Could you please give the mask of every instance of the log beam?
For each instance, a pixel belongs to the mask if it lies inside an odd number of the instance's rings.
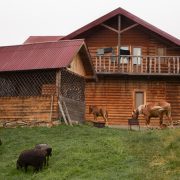
[[[103,23],[103,24],[100,25],[102,26],[117,33],[118,33],[118,30],[115,29]]]
[[[122,33],[135,27],[139,25],[136,23],[120,31],[120,33]]]
[[[124,29],[123,30],[118,30],[107,25],[103,23],[100,25],[102,26],[117,33],[117,34],[121,33],[120,34],[135,27],[139,25],[136,23]],[[118,29],[119,29],[119,25],[118,24]],[[119,19],[118,22],[119,24]]]

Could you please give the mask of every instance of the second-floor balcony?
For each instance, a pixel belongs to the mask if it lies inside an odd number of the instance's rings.
[[[180,75],[180,56],[137,56],[125,55],[123,56],[99,56],[93,57],[93,60],[95,64],[95,68],[97,73],[100,74],[120,74],[149,75]]]

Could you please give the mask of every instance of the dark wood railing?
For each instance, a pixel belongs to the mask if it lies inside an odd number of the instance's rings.
[[[94,60],[96,72],[100,74],[101,73],[114,73],[139,74],[155,74],[179,75],[180,75],[180,56],[119,56],[121,57],[115,56],[95,56],[97,57],[93,57],[93,62]]]

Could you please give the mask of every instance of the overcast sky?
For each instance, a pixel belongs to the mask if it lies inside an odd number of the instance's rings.
[[[174,36],[180,40],[180,0],[0,0],[0,46],[9,45],[22,44],[29,36],[34,35],[34,36],[39,35],[41,36],[46,35],[66,35],[81,27],[119,7],[123,8],[128,11],[144,20]]]

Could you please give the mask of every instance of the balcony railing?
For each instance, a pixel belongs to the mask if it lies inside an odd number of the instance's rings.
[[[130,56],[124,55],[126,56],[99,56],[93,57],[93,60],[95,64],[95,68],[97,73],[101,74],[110,73],[135,74],[144,74],[165,75],[180,75],[180,56]]]

